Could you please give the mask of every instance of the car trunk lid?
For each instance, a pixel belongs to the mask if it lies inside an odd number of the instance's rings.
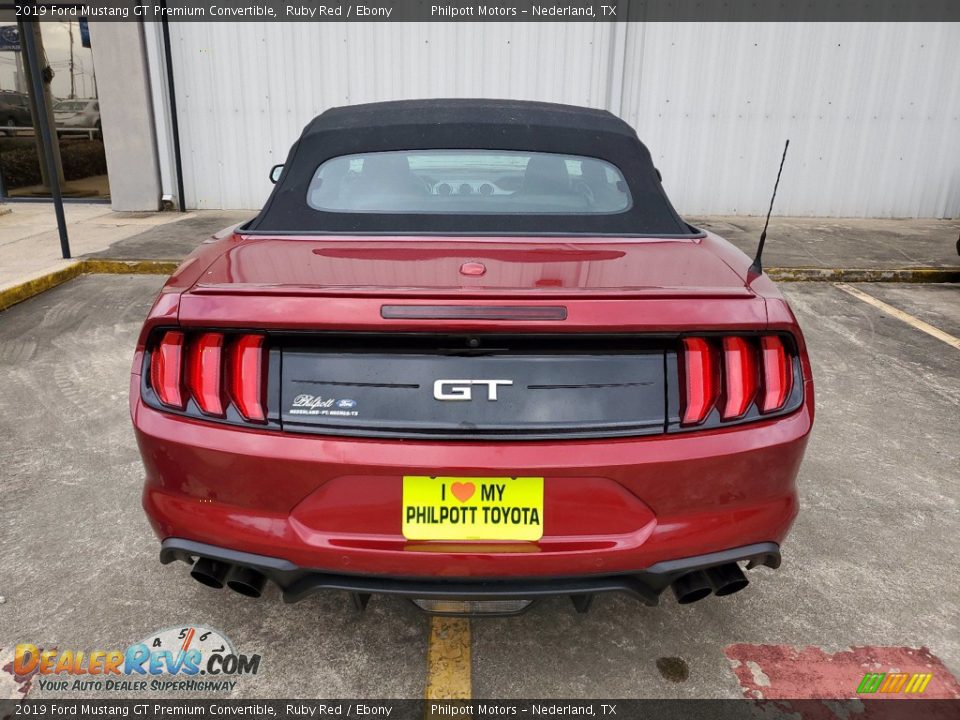
[[[703,296],[745,298],[754,296],[741,275],[698,239],[645,238],[625,240],[552,238],[534,239],[474,238],[468,240],[452,238],[271,238],[249,237],[234,244],[211,264],[190,292],[198,294],[341,295],[501,297]]]

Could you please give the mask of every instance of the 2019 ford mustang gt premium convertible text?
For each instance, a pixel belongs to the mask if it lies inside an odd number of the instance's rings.
[[[216,236],[196,250],[166,283],[144,323],[132,370],[131,411],[146,474],[143,504],[161,543],[161,562],[186,561],[195,580],[256,597],[272,581],[290,603],[327,588],[348,591],[361,608],[373,592],[405,595],[432,612],[515,613],[540,596],[568,594],[583,611],[596,593],[621,590],[652,606],[669,586],[681,604],[745,588],[744,567],[779,567],[781,545],[798,510],[795,482],[814,414],[813,385],[803,337],[789,306],[766,275],[749,270],[750,259],[723,239],[686,224],[671,207],[647,150],[628,125],[607,112],[552,104],[505,101],[433,100],[386,103],[331,109],[312,121],[292,148],[266,206],[251,222]]]

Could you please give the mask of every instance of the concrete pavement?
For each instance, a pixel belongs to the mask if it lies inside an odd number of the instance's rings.
[[[900,267],[960,268],[960,257],[957,253],[957,241],[960,236],[960,220],[772,217],[770,223],[764,257],[764,267],[799,268],[865,268],[886,269]],[[764,221],[763,217],[711,217],[687,218],[689,222],[724,237],[752,257],[755,252]]]
[[[102,252],[115,245],[121,245],[126,241],[135,245],[134,237],[150,237],[150,230],[157,230],[169,224],[187,223],[177,235],[191,237],[193,244],[199,243],[204,237],[223,227],[220,216],[204,225],[200,220],[201,232],[197,228],[197,217],[192,213],[115,213],[105,204],[67,203],[64,208],[73,260],[62,259],[57,228],[52,206],[46,203],[10,203],[3,208],[8,211],[0,215],[0,291],[68,268],[80,257],[100,257]]]
[[[817,420],[800,476],[802,511],[784,549],[783,568],[750,572],[751,586],[739,594],[679,607],[668,593],[659,608],[649,609],[618,595],[599,597],[589,615],[577,615],[568,600],[545,601],[520,617],[471,621],[470,651],[474,697],[739,697],[744,691],[725,653],[734,644],[817,646],[833,653],[854,645],[927,647],[955,675],[960,674],[960,598],[954,576],[960,545],[960,450],[956,442],[957,409],[960,404],[960,352],[828,284],[804,283],[784,287],[807,337],[817,386]],[[331,593],[288,607],[272,589],[259,602],[192,582],[183,564],[159,565],[158,546],[139,505],[141,468],[129,421],[127,403],[130,362],[137,331],[162,277],[85,276],[27,301],[0,314],[0,440],[0,596],[0,669],[17,641],[78,649],[124,647],[158,629],[198,623],[222,630],[242,650],[263,655],[261,673],[238,684],[236,697],[423,697],[426,684],[430,621],[402,600],[374,597],[364,615],[355,615],[346,596]],[[958,286],[856,286],[953,334],[960,326]],[[0,697],[17,691],[17,681],[0,670]],[[29,697],[45,697],[34,685]]]

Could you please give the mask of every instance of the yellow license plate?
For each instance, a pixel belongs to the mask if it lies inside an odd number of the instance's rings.
[[[543,534],[543,477],[496,478],[403,476],[403,536],[413,540],[497,540],[530,541],[539,540]]]

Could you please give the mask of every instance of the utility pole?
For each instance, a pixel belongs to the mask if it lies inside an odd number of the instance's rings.
[[[31,87],[30,99],[35,127],[39,131],[38,144],[38,154],[42,161],[41,167],[45,169],[46,180],[45,184],[49,189],[53,202],[58,228],[62,257],[68,260],[71,256],[61,190],[63,173],[50,100],[50,84],[53,74],[46,61],[40,34],[40,23],[36,21],[25,22],[21,19],[18,23],[26,57],[26,67]]]
[[[70,82],[70,99],[75,99],[76,96],[74,64],[74,43],[73,24],[72,20],[67,22],[69,35],[69,60]]]
[[[50,87],[53,77],[53,72],[46,60],[41,33],[41,23],[36,21],[26,22],[20,20],[18,24],[25,54],[28,47],[34,47],[36,54],[36,65],[25,56],[24,67],[27,85],[30,89],[29,98],[35,131],[41,128],[41,114],[45,117],[51,136],[50,153],[50,163],[47,159],[47,149],[42,138],[42,133],[35,132],[35,136],[42,181],[46,189],[53,191],[52,181],[56,179],[58,190],[65,182],[54,120]],[[39,78],[34,78],[34,67],[39,67]],[[55,177],[51,178],[50,173],[51,169],[55,171]],[[36,92],[39,87],[43,92]]]
[[[15,90],[24,93],[28,92],[28,84],[25,79],[24,62],[23,52],[22,49],[13,53],[15,57]]]

